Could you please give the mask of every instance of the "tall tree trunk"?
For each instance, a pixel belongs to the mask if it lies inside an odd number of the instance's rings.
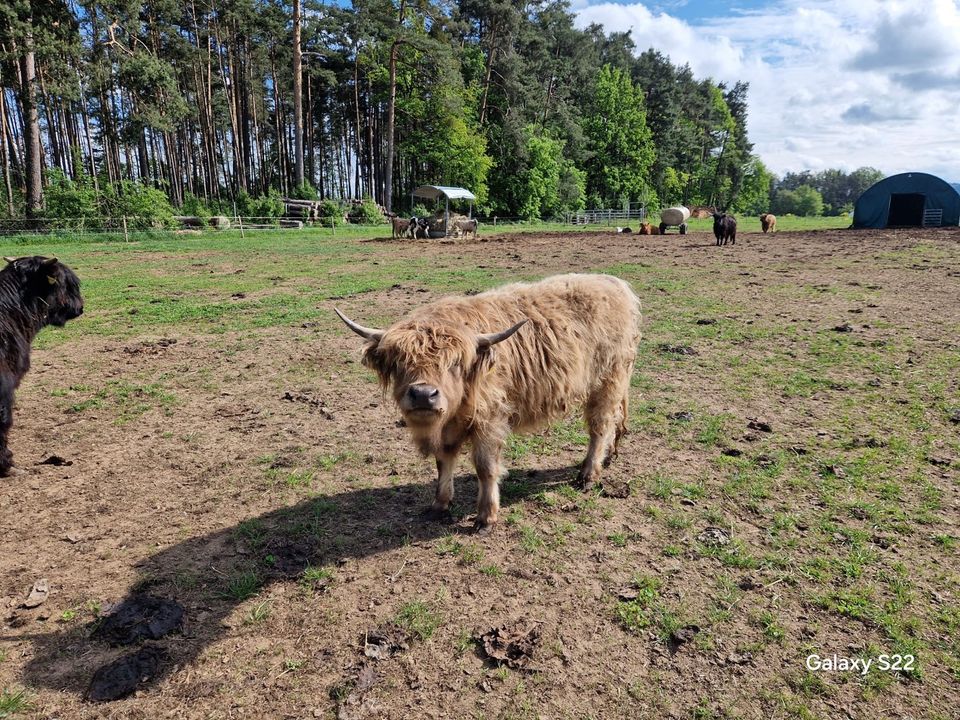
[[[484,79],[479,120],[481,126],[485,123],[488,105],[488,98],[493,66],[494,58],[496,51],[495,40],[496,42],[496,25],[491,31],[490,46],[487,59]]]
[[[312,186],[315,182],[315,142],[314,131],[315,127],[314,118],[314,111],[312,91],[313,83],[310,75],[308,73],[307,78],[307,103],[305,128],[306,144],[306,176]]]
[[[28,218],[38,217],[43,209],[43,160],[37,104],[36,71],[32,31],[28,31],[24,40],[24,47],[19,59],[22,73],[21,94],[21,103],[23,110],[25,149],[26,213]]]
[[[99,180],[97,176],[97,169],[94,152],[94,145],[90,128],[89,118],[86,97],[83,90],[82,80],[78,69],[77,74],[78,86],[80,90],[79,100],[85,141],[89,162],[89,171],[96,191],[99,192]]]
[[[354,75],[354,94],[355,116],[355,138],[356,144],[357,174],[355,185],[355,196],[362,197],[365,177],[365,167],[362,141],[360,117],[359,88],[359,45],[355,52]]]
[[[294,0],[293,13],[293,81],[295,175],[295,183],[297,187],[303,186],[305,180],[304,167],[303,116],[302,60],[301,35],[301,0]]]
[[[6,107],[6,95],[0,82],[0,155],[2,155],[5,187],[8,212],[8,217],[12,218],[15,212],[10,167],[10,149],[13,145],[8,145],[7,130]]]
[[[366,123],[367,135],[366,161],[367,171],[367,190],[371,198],[378,201],[381,197],[380,188],[378,184],[379,177],[375,160],[374,123],[374,116],[372,82],[368,74],[367,83],[367,91],[366,95],[367,113]]]
[[[405,15],[406,0],[401,0],[397,23],[397,35],[391,45],[389,60],[389,94],[388,98],[386,138],[387,142],[384,178],[384,206],[388,213],[392,211],[393,175],[395,144],[395,112],[397,84],[397,59],[399,48],[403,41],[399,36]]]

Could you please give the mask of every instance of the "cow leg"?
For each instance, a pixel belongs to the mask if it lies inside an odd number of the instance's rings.
[[[14,389],[6,379],[1,379],[0,384],[0,477],[4,477],[17,474],[13,464],[12,454],[8,447],[8,437],[13,421]]]
[[[475,528],[479,534],[488,534],[497,522],[499,510],[499,482],[504,473],[501,463],[501,445],[486,444],[482,441],[475,443],[473,451],[473,459],[478,479],[478,498],[477,505],[478,509],[475,524]]]
[[[615,457],[618,442],[626,429],[629,383],[631,363],[621,370],[610,375],[588,398],[585,409],[585,418],[590,438],[587,455],[581,467],[577,483],[582,490],[590,490],[599,479],[602,467]]]
[[[433,503],[424,513],[425,519],[433,521],[448,521],[452,518],[449,510],[454,494],[454,475],[459,454],[460,446],[445,448],[436,455],[436,462],[438,474],[436,494]]]
[[[604,468],[608,467],[618,455],[620,439],[627,433],[627,420],[629,416],[629,393],[627,390],[622,397],[619,413],[619,421],[617,422],[613,444],[608,450],[604,459],[603,464]]]

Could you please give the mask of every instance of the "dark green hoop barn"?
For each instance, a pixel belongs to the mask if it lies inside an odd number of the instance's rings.
[[[894,175],[878,182],[865,191],[855,203],[853,226],[857,228],[956,226],[960,223],[960,195],[954,187],[938,177],[924,173],[915,172]]]

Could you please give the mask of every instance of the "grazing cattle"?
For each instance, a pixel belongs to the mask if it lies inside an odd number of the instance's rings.
[[[599,479],[601,468],[614,458],[628,419],[628,394],[640,333],[640,302],[627,283],[609,275],[568,274],[551,277],[539,282],[513,284],[468,297],[447,297],[418,309],[385,330],[365,328],[335,310],[350,329],[367,340],[362,362],[375,371],[385,392],[390,390],[421,454],[435,456],[438,473],[436,497],[427,513],[433,520],[449,517],[455,467],[461,448],[469,441],[480,488],[475,528],[485,533],[497,522],[499,507],[498,481],[505,473],[501,458],[508,434],[533,431],[566,416],[573,407],[582,404],[591,440],[579,474],[579,486],[589,488]]]
[[[657,235],[661,234],[659,227],[648,222],[642,223],[638,232],[639,235]]]
[[[9,475],[13,467],[12,454],[8,447],[8,436],[13,420],[14,392],[29,369],[31,344],[37,333],[46,325],[63,326],[67,321],[82,315],[83,302],[78,278],[71,269],[54,258],[32,256],[20,258],[5,258],[7,264],[0,272],[0,477]]]
[[[777,219],[775,215],[768,213],[764,213],[759,216],[761,223],[762,231],[765,233],[775,231],[776,227]]]
[[[712,206],[706,206],[700,205],[698,206],[694,206],[690,208],[690,217],[697,219],[704,219],[712,216],[716,212],[716,208]]]
[[[474,218],[470,219],[460,218],[455,223],[455,229],[459,231],[464,237],[472,233],[473,237],[477,238],[478,221]]]
[[[714,223],[713,228],[716,240],[718,246],[727,244],[728,240],[733,245],[736,241],[736,231],[737,225],[735,217],[724,212],[713,213]]]
[[[410,227],[411,221],[397,217],[393,217],[391,222],[392,224],[392,238],[395,239],[398,237],[405,237],[408,233]]]
[[[413,217],[410,219],[411,237],[416,238],[429,238],[430,222],[429,218],[421,218]]]

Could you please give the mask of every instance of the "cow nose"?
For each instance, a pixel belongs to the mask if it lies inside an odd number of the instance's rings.
[[[439,400],[440,394],[439,390],[432,386],[424,384],[416,384],[410,386],[407,391],[407,395],[412,409],[433,409]]]

